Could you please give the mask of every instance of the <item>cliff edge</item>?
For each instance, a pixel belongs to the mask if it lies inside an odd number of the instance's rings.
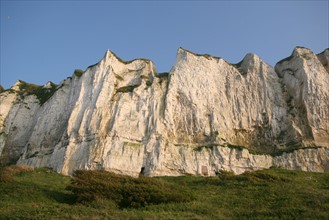
[[[18,81],[9,89],[0,91],[0,164],[16,163],[39,167],[50,167],[63,174],[70,174],[77,169],[102,169],[133,176],[144,175],[154,176],[161,175],[213,175],[222,170],[232,171],[236,173],[278,166],[290,169],[299,169],[308,171],[329,172],[329,78],[328,67],[329,49],[317,55],[306,48],[296,47],[290,57],[278,62],[274,69],[255,54],[247,54],[239,64],[231,64],[219,57],[196,54],[182,48],[177,51],[176,63],[169,73],[158,74],[152,60],[138,59],[126,63],[109,50],[100,62],[90,67],[85,71],[77,71],[70,77],[56,85],[50,82],[43,86],[39,86]]]

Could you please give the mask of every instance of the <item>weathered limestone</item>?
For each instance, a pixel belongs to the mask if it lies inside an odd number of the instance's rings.
[[[15,163],[19,158],[25,145],[27,144],[28,139],[31,135],[32,129],[35,122],[36,117],[35,117],[40,107],[38,100],[35,96],[24,96],[18,93],[19,88],[18,86],[22,83],[18,80],[13,86],[11,91],[6,91],[0,94],[0,164]]]
[[[81,76],[76,74],[60,83],[54,90],[54,84],[48,83],[43,88],[55,93],[49,97],[41,97],[30,91],[26,92],[18,82],[9,90],[0,92],[0,163],[5,164],[12,162],[38,167],[49,167],[64,174],[70,174],[77,169],[103,169],[137,177],[140,173],[151,176],[164,175],[213,175],[221,170],[227,170],[236,173],[278,166],[290,169],[324,172],[329,171],[329,96],[328,49],[316,56],[307,48],[296,48],[291,57],[281,61],[275,66],[275,70],[254,54],[247,54],[239,64],[229,64],[223,59],[207,55],[199,55],[179,48],[176,63],[169,74],[158,74],[152,61],[140,59],[124,62],[109,50],[99,63],[88,68]]]
[[[303,145],[328,146],[329,140],[329,74],[326,69],[327,67],[325,61],[328,61],[329,56],[328,49],[319,55],[318,57],[308,49],[304,48],[296,48],[290,57],[278,63],[275,67],[285,86],[284,90],[288,106],[288,112],[292,119],[292,123]],[[317,58],[321,56],[321,60]]]
[[[325,147],[327,148],[308,148],[296,150],[291,153],[284,153],[280,156],[274,157],[273,161],[273,165],[277,167],[285,168],[286,169],[299,170],[317,172],[329,172],[329,148]]]
[[[205,56],[197,56],[187,51],[179,50],[177,62],[170,75],[170,81],[167,98],[166,117],[170,129],[168,135],[173,137],[175,142],[180,143],[209,144],[209,143],[237,145],[263,153],[270,153],[291,140],[295,135],[288,117],[286,104],[282,94],[279,79],[272,67],[262,61],[255,54],[248,54],[239,65],[232,65],[222,59]],[[284,130],[286,135],[280,134]]]

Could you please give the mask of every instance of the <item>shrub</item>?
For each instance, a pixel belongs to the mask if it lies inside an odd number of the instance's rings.
[[[80,69],[75,69],[74,71],[74,75],[78,77],[81,77],[83,75],[84,71]]]
[[[233,172],[231,171],[221,170],[217,172],[216,171],[216,176],[217,176],[221,179],[226,180],[230,180],[235,178],[235,176]]]
[[[20,81],[19,87],[20,91],[20,95],[23,96],[24,94],[29,95],[35,95],[39,101],[42,106],[57,90],[57,85],[53,83],[51,83],[51,88],[45,88],[45,87],[33,84],[30,84],[23,81]]]
[[[0,170],[0,182],[9,182],[13,181],[14,177],[15,176],[22,173],[33,170],[33,168],[29,166],[17,165],[10,165],[12,166],[1,167]]]
[[[169,183],[157,178],[145,177],[134,178],[132,177],[120,175],[104,171],[91,171],[79,170],[74,172],[71,184],[68,188],[76,196],[77,202],[92,202],[101,199],[107,199],[113,201],[119,208],[136,208],[143,207],[150,204],[155,204],[175,202],[177,203],[191,201],[192,197],[190,191],[174,183]]]

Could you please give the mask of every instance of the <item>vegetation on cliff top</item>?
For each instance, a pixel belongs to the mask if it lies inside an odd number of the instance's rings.
[[[47,87],[33,84],[27,83],[23,81],[19,80],[19,85],[18,83],[19,90],[9,89],[3,91],[5,91],[14,92],[12,93],[17,93],[22,97],[31,95],[35,95],[39,101],[40,103],[40,105],[42,105],[55,93],[57,89],[57,85],[51,82],[48,83],[50,83],[50,87]]]
[[[193,176],[177,177],[163,177],[151,178],[145,177],[138,179],[106,173],[101,171],[83,171],[83,175],[78,174],[73,179],[56,173],[48,169],[38,169],[32,170],[13,167],[0,169],[0,173],[6,172],[0,177],[0,216],[4,219],[329,219],[329,173],[316,173],[275,169],[264,170],[235,176],[228,173],[221,173],[216,177],[197,177]],[[137,208],[133,206],[120,206],[116,199],[104,195],[110,192],[116,195],[121,195],[127,200],[131,198],[140,200],[139,194],[145,195],[152,190],[161,198],[174,193],[181,194],[176,189],[183,190],[184,194],[191,192],[186,201],[177,201],[154,203],[145,203]],[[81,182],[78,191],[74,189],[77,179]],[[148,189],[143,187],[159,186],[155,189]],[[80,196],[88,198],[93,197],[89,199],[78,200]],[[111,191],[114,185],[118,191]],[[6,182],[1,180],[4,175]]]
[[[74,75],[78,77],[81,77],[84,73],[84,71],[80,69],[75,69],[74,71]]]

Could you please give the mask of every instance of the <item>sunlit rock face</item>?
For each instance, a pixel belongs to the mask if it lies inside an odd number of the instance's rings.
[[[70,174],[77,169],[102,169],[132,176],[145,175],[153,176],[166,175],[214,175],[222,170],[238,173],[277,166],[292,169],[322,172],[329,171],[329,79],[328,66],[329,54],[328,49],[317,55],[305,48],[296,48],[291,56],[279,62],[274,69],[254,54],[247,54],[239,64],[231,64],[220,58],[207,55],[198,55],[181,48],[178,50],[176,63],[169,73],[157,73],[155,66],[150,60],[140,59],[124,62],[109,50],[99,63],[90,67],[82,74],[76,74],[56,85],[50,83],[39,87],[19,81],[10,89],[0,92],[0,164],[16,163],[39,167],[50,167],[63,174]]]
[[[317,56],[307,48],[296,48],[290,57],[278,63],[275,68],[284,86],[284,93],[286,98],[289,115],[292,121],[291,122],[295,128],[297,134],[299,138],[305,146],[313,145],[320,146],[329,146],[329,76],[328,67],[329,51],[328,49]]]

